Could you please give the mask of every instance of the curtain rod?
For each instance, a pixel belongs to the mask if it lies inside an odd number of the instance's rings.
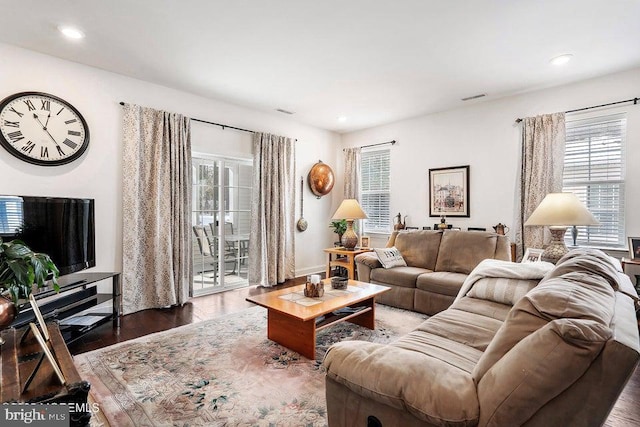
[[[396,144],[397,141],[396,140],[392,140],[392,141],[385,142],[373,144],[365,145],[358,147],[359,148],[365,148],[377,146],[385,145],[389,144],[392,145]],[[347,149],[343,149],[344,152]]]
[[[252,133],[257,133],[254,131],[250,130],[232,126],[227,125],[213,122],[194,118],[190,118],[190,120],[199,122],[218,126],[222,127],[223,131],[226,128],[232,129],[240,131]],[[126,104],[123,102],[119,102],[119,104],[124,106]]]
[[[640,98],[636,97],[635,98],[604,104],[587,107],[565,111],[565,113],[570,113],[588,110],[598,108],[614,105],[620,104],[622,103],[633,102],[635,106],[636,105],[637,105]],[[523,119],[519,118],[517,118],[514,122],[519,123],[523,121]]]

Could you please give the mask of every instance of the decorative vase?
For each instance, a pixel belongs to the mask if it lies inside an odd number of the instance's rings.
[[[11,325],[17,314],[17,310],[16,307],[11,300],[3,296],[0,296],[0,331]],[[4,340],[0,337],[0,345],[4,344]]]

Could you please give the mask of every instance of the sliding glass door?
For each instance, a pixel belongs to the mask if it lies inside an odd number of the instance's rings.
[[[193,247],[194,295],[200,295],[244,286],[248,285],[247,276],[249,259],[248,259],[252,173],[252,161],[211,157],[199,157],[193,155],[193,211],[192,215],[193,229]]]

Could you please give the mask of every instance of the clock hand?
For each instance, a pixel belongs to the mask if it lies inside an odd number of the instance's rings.
[[[46,127],[41,121],[38,117],[37,114],[33,113],[33,117],[37,120],[42,127],[43,129],[48,135],[54,143],[56,146],[60,147],[59,145],[47,129]]]
[[[47,117],[47,120],[44,126],[45,130],[48,125],[48,122],[51,116],[50,112]]]

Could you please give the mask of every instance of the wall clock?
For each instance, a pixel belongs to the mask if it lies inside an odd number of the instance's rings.
[[[48,166],[62,165],[73,161],[81,156],[87,148],[89,143],[89,130],[86,122],[77,109],[63,99],[49,94],[37,92],[21,92],[7,97],[0,104],[0,144],[14,156],[32,164]]]

